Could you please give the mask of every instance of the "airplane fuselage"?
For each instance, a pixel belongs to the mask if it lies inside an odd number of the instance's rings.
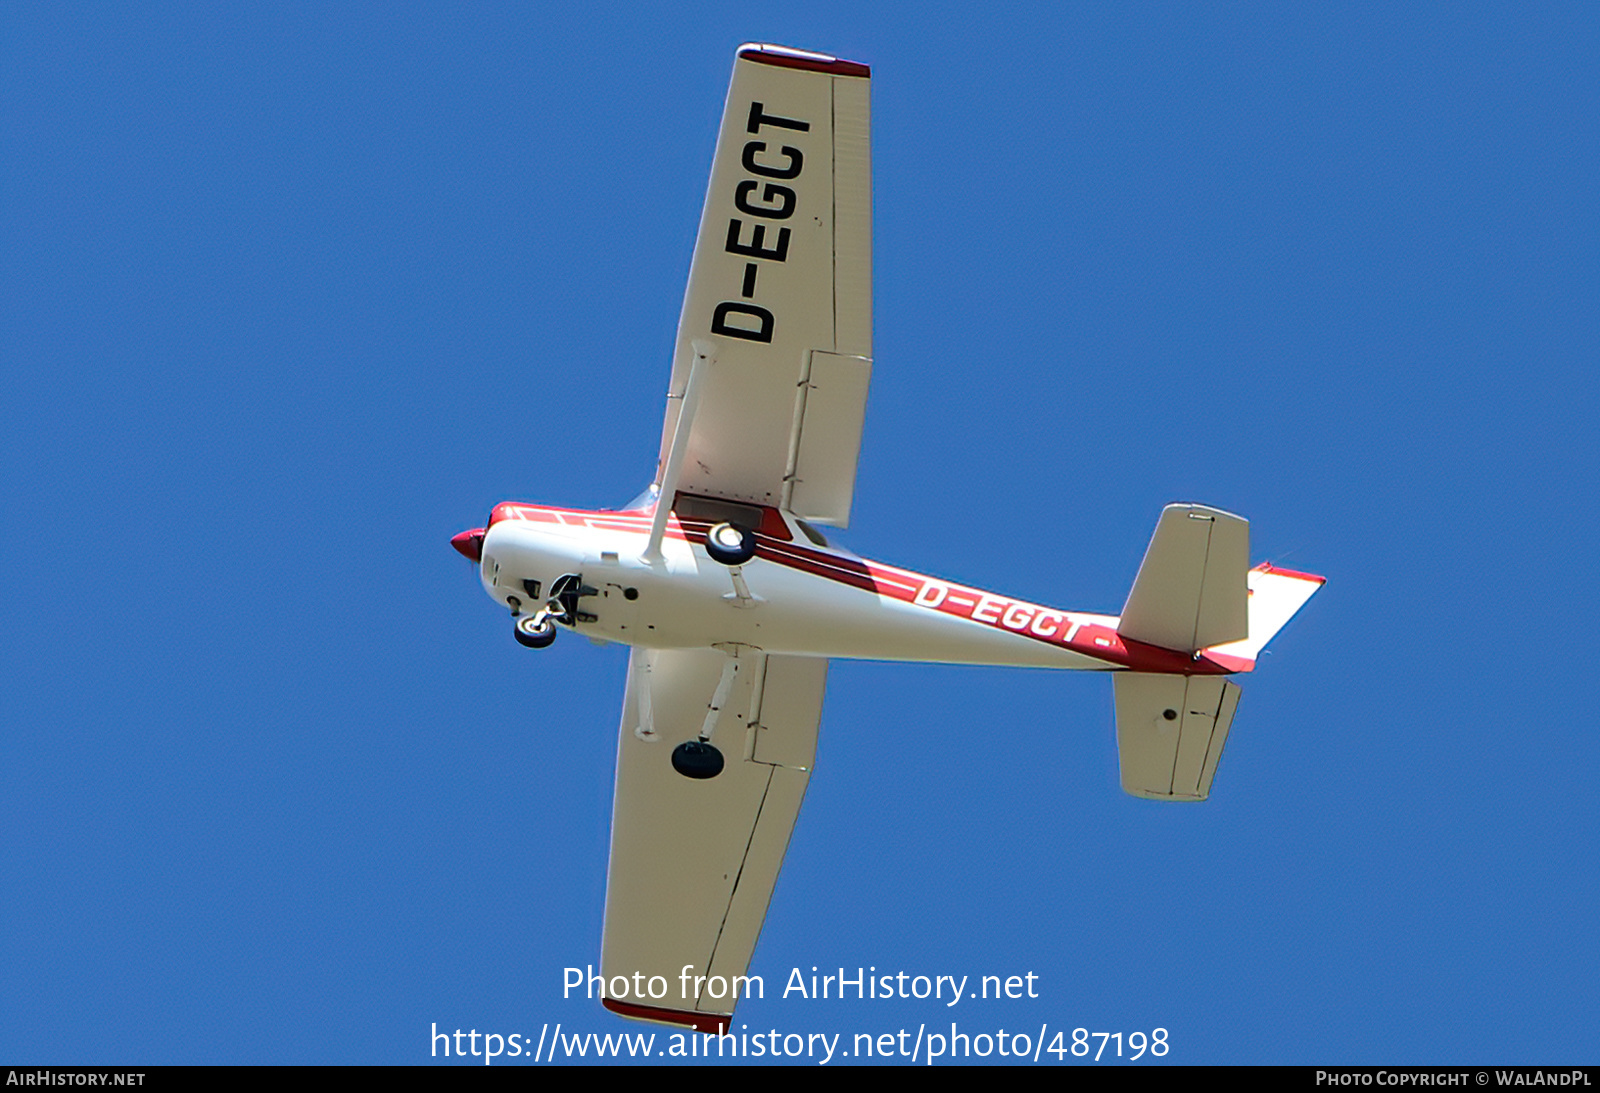
[[[1130,669],[1188,675],[1227,673],[1232,666],[1126,640],[1117,634],[1118,617],[1046,607],[864,559],[836,546],[816,542],[817,532],[777,509],[762,507],[754,558],[735,570],[710,558],[704,546],[711,521],[670,516],[659,560],[643,560],[652,517],[649,511],[585,511],[506,502],[496,507],[481,542],[480,577],[490,597],[515,609],[534,609],[560,575],[577,573],[594,594],[583,597],[577,631],[598,640],[656,648],[705,648],[717,643],[740,643],[767,653],[861,659],[1090,670]]]

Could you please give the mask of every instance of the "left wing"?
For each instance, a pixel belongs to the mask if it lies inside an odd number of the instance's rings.
[[[606,998],[606,1007],[627,1016],[691,1026],[709,1032],[724,1030],[737,998],[747,993],[743,982],[806,787],[814,756],[827,666],[825,659],[766,655],[748,646],[729,645],[720,649],[678,650],[635,649],[630,663],[619,742],[607,897],[601,966],[607,984],[620,975],[630,983],[627,998]],[[712,715],[713,741],[728,761],[721,775],[703,780],[680,776],[669,761],[672,748],[700,734],[731,655],[739,668],[727,698]]]
[[[785,508],[819,523],[843,526],[848,523],[871,363],[871,203],[868,68],[861,64],[775,46],[744,45],[736,57],[678,331],[657,475],[671,505],[673,490]],[[674,482],[664,482],[697,348],[710,360]]]

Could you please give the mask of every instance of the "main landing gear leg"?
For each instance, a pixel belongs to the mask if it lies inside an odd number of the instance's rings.
[[[702,729],[697,739],[682,743],[673,750],[671,757],[673,767],[680,775],[695,779],[712,779],[722,772],[725,764],[721,752],[710,741],[721,711],[728,699],[739,668],[739,659],[730,655],[724,664],[720,680],[708,709]]]

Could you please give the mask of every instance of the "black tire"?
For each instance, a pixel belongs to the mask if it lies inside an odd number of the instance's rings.
[[[673,750],[671,760],[674,769],[683,776],[694,779],[707,779],[715,777],[723,771],[724,763],[723,756],[715,746],[709,743],[696,740],[682,743]]]
[[[547,617],[543,618],[533,615],[526,615],[518,618],[515,624],[514,635],[517,642],[526,647],[538,649],[547,647],[556,639],[557,631],[553,622]]]
[[[724,522],[711,527],[707,532],[706,545],[707,553],[713,560],[730,567],[744,564],[754,557],[756,550],[756,539],[752,532],[737,525]]]

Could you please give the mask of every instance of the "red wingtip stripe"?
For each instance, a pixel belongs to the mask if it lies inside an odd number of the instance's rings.
[[[605,1008],[625,1017],[688,1027],[700,1032],[720,1035],[726,1032],[732,1015],[724,1015],[672,1010],[664,1008],[629,1003],[605,997],[602,1001]]]
[[[1268,563],[1263,563],[1254,568],[1258,571],[1284,576],[1290,578],[1310,581],[1322,584],[1326,583],[1326,577],[1285,568]]]
[[[827,73],[831,75],[870,78],[870,67],[865,64],[833,57],[828,55],[762,43],[746,43],[739,48],[737,54],[739,58],[775,66]]]

